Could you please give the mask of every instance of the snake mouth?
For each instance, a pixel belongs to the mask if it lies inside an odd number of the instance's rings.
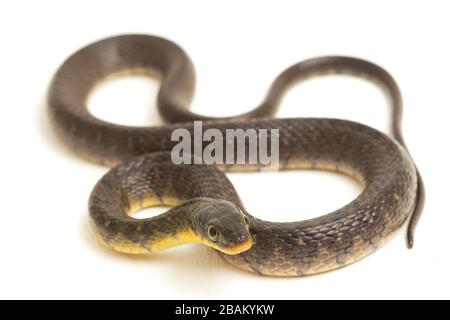
[[[239,254],[250,249],[252,247],[253,243],[251,236],[243,241],[234,244],[226,247],[221,248],[220,251],[221,251],[229,255],[234,255]]]

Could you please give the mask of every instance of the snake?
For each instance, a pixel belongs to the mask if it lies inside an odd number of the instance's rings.
[[[128,34],[107,38],[88,45],[70,56],[57,70],[49,86],[47,98],[50,123],[59,139],[73,152],[84,159],[111,168],[95,185],[88,200],[89,220],[99,241],[112,250],[127,254],[146,254],[187,243],[199,243],[215,249],[225,260],[240,269],[266,276],[289,277],[318,274],[346,266],[370,254],[387,242],[408,219],[407,246],[412,247],[417,223],[423,210],[425,197],[423,181],[405,145],[401,130],[402,98],[398,85],[387,71],[372,62],[349,56],[322,56],[308,59],[293,65],[278,75],[260,104],[249,112],[235,116],[216,118],[195,114],[188,109],[195,91],[195,71],[190,58],[182,48],[170,40],[146,34]],[[226,176],[227,172],[264,170],[263,164],[246,162],[238,164],[173,163],[170,152],[177,142],[171,139],[171,133],[180,127],[194,134],[194,121],[202,121],[204,130],[212,128],[224,134],[227,129],[279,129],[279,170],[324,170],[346,174],[363,184],[362,192],[351,202],[333,212],[308,220],[292,222],[275,222],[262,220],[248,212],[234,187]],[[391,136],[357,122],[328,118],[275,118],[276,113],[286,92],[295,84],[312,77],[330,74],[340,74],[361,77],[374,83],[386,93],[391,110]],[[165,123],[157,126],[127,126],[106,122],[92,115],[87,106],[90,93],[103,80],[127,73],[157,75],[160,83],[157,99],[157,109]],[[149,218],[139,219],[133,216],[139,210],[155,206],[167,206],[166,212]],[[254,186],[254,193],[260,188],[277,188],[281,186]],[[293,205],[306,195],[299,194]]]

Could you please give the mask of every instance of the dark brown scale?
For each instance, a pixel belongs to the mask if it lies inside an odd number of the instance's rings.
[[[126,35],[97,42],[81,50],[69,58],[56,73],[50,88],[48,98],[50,116],[54,127],[65,143],[81,156],[102,164],[121,164],[110,171],[100,180],[92,192],[89,204],[90,216],[100,236],[106,243],[118,240],[145,248],[157,239],[176,235],[179,231],[192,227],[192,211],[204,205],[205,198],[223,199],[235,203],[245,212],[242,202],[226,176],[215,167],[203,165],[176,165],[171,162],[169,152],[176,143],[170,141],[171,132],[177,128],[187,128],[192,134],[193,128],[192,120],[204,120],[203,129],[215,128],[223,132],[227,129],[279,129],[280,169],[323,169],[339,171],[359,177],[365,185],[364,191],[351,203],[329,214],[305,221],[286,223],[267,222],[250,216],[250,230],[254,243],[251,249],[238,255],[221,254],[226,260],[243,269],[266,275],[283,276],[299,276],[323,272],[341,267],[362,258],[377,248],[412,215],[408,231],[408,243],[412,247],[414,230],[423,207],[424,192],[422,180],[405,148],[400,128],[402,102],[398,87],[390,75],[378,66],[363,60],[345,57],[325,57],[307,60],[290,67],[276,78],[263,102],[255,109],[243,115],[220,119],[209,118],[191,113],[187,110],[194,91],[194,70],[189,58],[184,51],[172,42],[157,37],[138,35]],[[283,95],[292,84],[314,75],[330,73],[353,74],[371,79],[386,90],[392,106],[392,130],[395,141],[384,134],[361,124],[343,120],[306,118],[296,119],[273,119]],[[86,107],[86,99],[94,85],[111,74],[132,69],[156,70],[163,76],[158,98],[158,109],[164,119],[171,124],[157,127],[138,128],[109,124],[90,115]],[[180,204],[161,216],[138,221],[126,215],[134,206],[138,207],[150,198],[162,203],[173,200]],[[227,165],[226,170],[237,169]]]

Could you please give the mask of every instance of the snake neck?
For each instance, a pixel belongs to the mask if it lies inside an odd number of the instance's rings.
[[[148,251],[154,252],[189,243],[197,243],[209,245],[205,238],[200,234],[195,226],[196,220],[196,209],[201,207],[203,202],[202,199],[196,199],[194,198],[172,208],[165,213],[159,216],[150,219],[145,227],[145,238],[142,243]]]
[[[201,207],[202,203],[202,199],[192,199],[170,209],[166,212],[160,215],[154,217],[141,220],[129,216],[142,209],[149,207],[148,205],[133,205],[132,208],[121,213],[111,213],[106,217],[109,221],[104,221],[100,224],[96,223],[95,212],[91,212],[92,218],[92,223],[99,241],[106,246],[118,252],[130,254],[143,254],[162,250],[189,243],[199,243],[209,245],[209,243],[199,234],[194,226],[195,220],[195,209]]]

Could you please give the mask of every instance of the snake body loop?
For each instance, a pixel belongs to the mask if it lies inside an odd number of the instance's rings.
[[[126,35],[106,39],[87,46],[70,57],[55,74],[48,93],[48,107],[53,126],[65,144],[84,158],[106,165],[115,166],[95,186],[89,201],[90,218],[101,242],[115,250],[127,253],[146,253],[189,242],[203,243],[218,250],[225,260],[242,269],[270,276],[298,276],[319,273],[345,266],[369,254],[381,245],[411,216],[408,232],[408,245],[412,247],[414,230],[423,207],[424,195],[423,182],[405,146],[400,127],[402,103],[399,89],[392,77],[383,69],[367,61],[346,57],[321,57],[300,62],[281,73],[272,84],[263,102],[256,108],[242,115],[219,119],[194,114],[188,110],[194,91],[194,68],[187,54],[175,44],[162,38],[142,35]],[[313,169],[331,170],[354,176],[364,184],[364,191],[349,204],[329,214],[305,221],[285,223],[262,221],[247,212],[234,188],[222,170],[244,171],[261,169],[259,164],[221,167],[172,163],[169,152],[175,144],[170,138],[173,129],[184,128],[193,133],[193,120],[203,120],[204,129],[215,128],[222,132],[228,129],[279,129],[280,170]],[[281,119],[273,118],[285,92],[293,84],[308,77],[330,73],[351,74],[367,78],[384,88],[391,103],[393,139],[365,125],[345,120],[313,118]],[[111,124],[94,117],[87,111],[86,100],[93,87],[102,79],[125,70],[156,70],[162,78],[157,100],[158,110],[168,125],[152,127],[134,127]],[[133,212],[154,205],[173,206],[168,212],[153,218],[138,220],[129,215]]]

